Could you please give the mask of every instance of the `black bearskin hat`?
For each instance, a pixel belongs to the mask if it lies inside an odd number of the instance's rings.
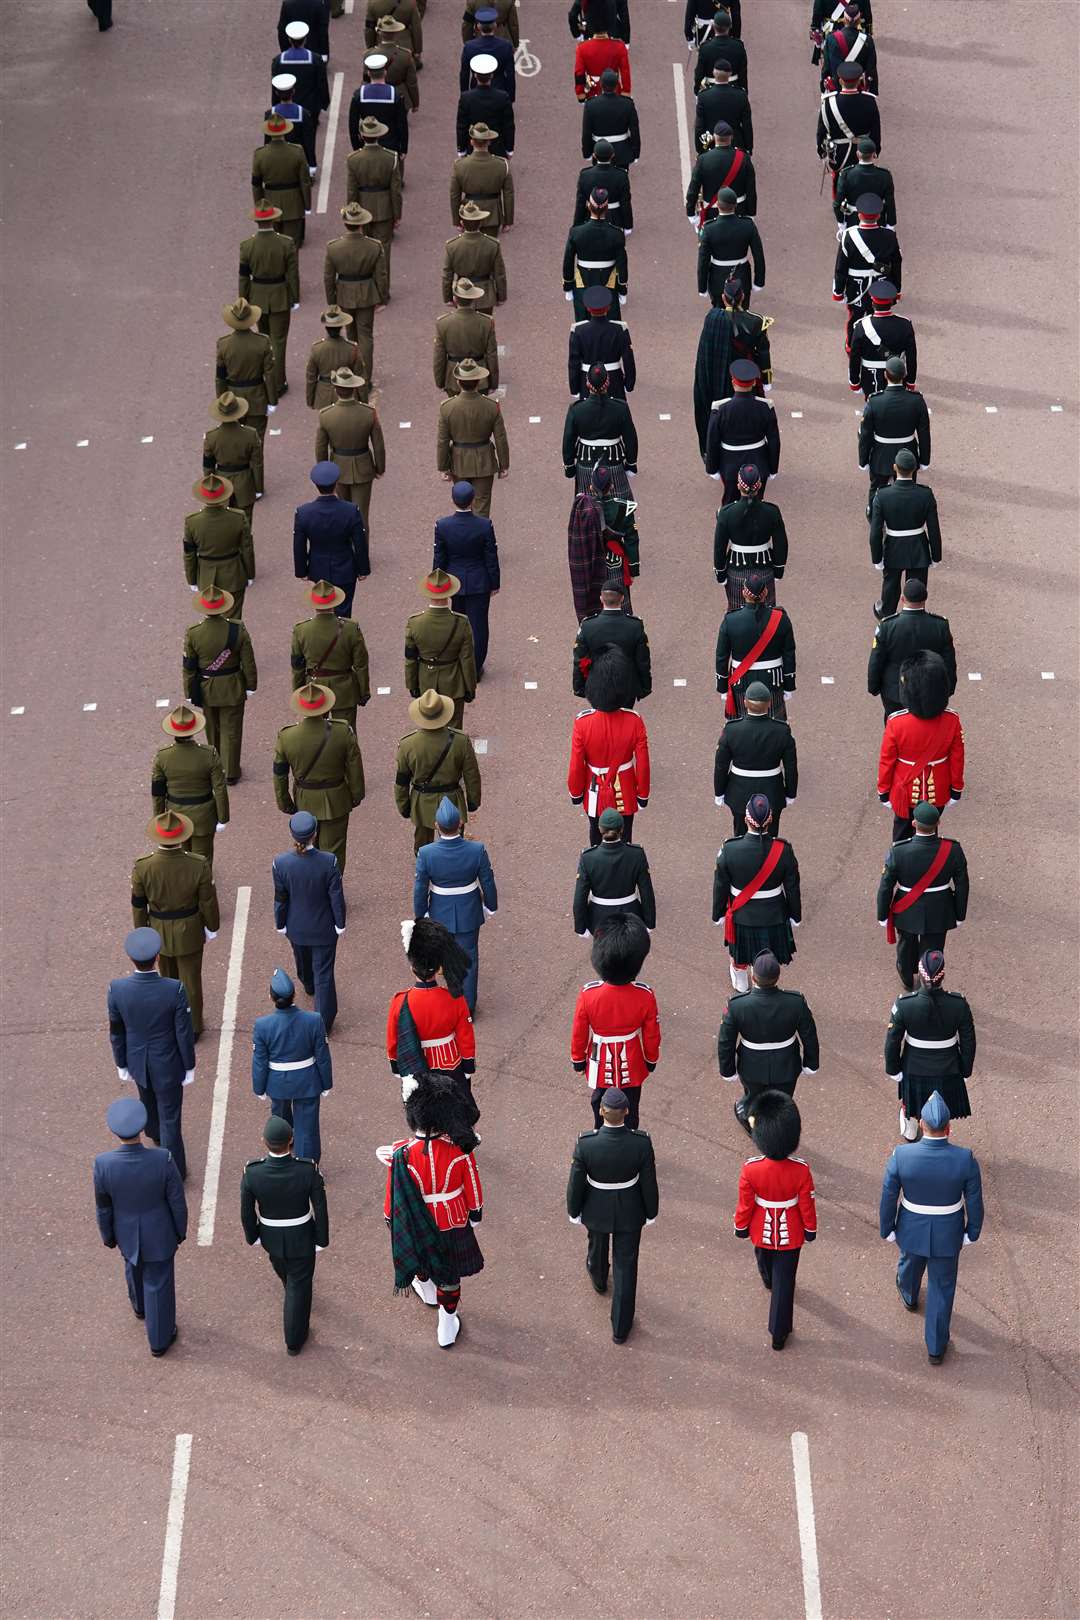
[[[747,1108],[748,1114],[753,1114],[752,1138],[756,1147],[768,1159],[781,1160],[789,1156],[798,1148],[801,1134],[801,1119],[798,1107],[793,1098],[779,1090],[766,1090],[755,1096]]]
[[[592,709],[610,713],[622,708],[633,708],[637,689],[633,664],[619,648],[611,648],[603,650],[592,662],[585,683],[585,695]]]
[[[433,1071],[416,1080],[404,1101],[406,1119],[410,1130],[417,1136],[445,1135],[466,1151],[471,1151],[477,1140],[472,1128],[479,1116],[479,1109],[453,1075],[440,1071]]]
[[[610,922],[603,924],[594,937],[591,953],[591,961],[595,970],[604,981],[611,984],[628,984],[635,980],[640,972],[651,946],[648,930],[639,917],[625,914],[614,917]]]
[[[469,958],[445,926],[430,919],[425,918],[402,923],[402,941],[409,960],[419,979],[431,979],[441,968],[451,995],[460,996],[469,965]]]
[[[609,0],[589,0],[584,20],[587,34],[591,37],[599,33],[611,33],[614,25],[614,8]]]
[[[905,707],[917,717],[929,719],[937,717],[947,708],[949,699],[948,680],[945,664],[940,655],[931,651],[921,651],[915,657],[902,661],[899,676],[900,691]]]

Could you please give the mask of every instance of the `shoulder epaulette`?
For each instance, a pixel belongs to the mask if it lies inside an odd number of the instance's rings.
[[[583,990],[587,990],[598,987],[606,981],[600,980],[596,980],[594,981],[589,981],[583,986]]]
[[[405,734],[399,739],[399,742],[403,742],[418,734],[418,729],[415,729]]]
[[[579,1133],[579,1140],[599,1135],[599,1129],[593,1129]]]
[[[757,1162],[763,1162],[764,1158],[764,1155],[754,1155],[744,1163],[749,1164]]]
[[[634,987],[652,992],[652,987],[647,983],[643,981],[633,981]]]
[[[577,718],[584,718],[596,712],[593,708],[586,708],[578,713]]]
[[[312,1165],[313,1168],[316,1167],[316,1161],[308,1157],[299,1156],[293,1155],[295,1162],[302,1164],[305,1163]]]
[[[806,1165],[806,1161],[800,1157],[793,1155],[789,1155],[790,1162]]]
[[[647,1138],[649,1137],[649,1132],[643,1128],[637,1127],[632,1129],[632,1134],[634,1134]]]
[[[245,1165],[245,1169],[260,1163],[263,1162],[263,1158],[254,1158],[247,1161]]]
[[[908,843],[914,841],[914,835],[908,835],[907,837],[893,841],[893,848],[898,847],[899,845]]]

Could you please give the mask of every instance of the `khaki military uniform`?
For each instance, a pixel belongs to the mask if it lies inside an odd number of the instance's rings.
[[[184,568],[187,584],[204,589],[212,583],[230,592],[234,599],[233,617],[241,618],[247,582],[255,578],[255,558],[250,524],[242,511],[232,507],[207,507],[188,515],[184,520],[183,543]]]
[[[195,829],[188,845],[192,852],[205,857],[212,866],[217,823],[226,824],[230,818],[229,798],[221,759],[216,747],[199,745],[195,740],[178,739],[158,750],[152,764],[151,791],[154,815],[160,815],[169,809],[188,815]]]
[[[376,44],[376,24],[380,17],[389,15],[403,24],[408,34],[410,47],[415,59],[420,60],[423,50],[423,27],[420,9],[415,0],[368,0],[365,23],[365,34],[368,51]],[[379,49],[389,55],[384,44],[380,43]]]
[[[498,20],[495,26],[495,32],[497,36],[509,39],[516,49],[520,41],[518,16],[514,0],[465,0],[465,8],[462,25],[462,40],[465,44],[475,37],[474,15],[477,9],[482,9],[489,6],[498,12]]]
[[[491,314],[496,304],[505,302],[507,295],[507,277],[501,246],[496,238],[479,230],[464,231],[446,242],[442,272],[442,294],[444,303],[452,302],[454,281],[461,277],[469,279],[484,291],[484,299],[475,301],[477,310]]]
[[[458,224],[460,206],[469,200],[489,213],[489,219],[480,226],[481,233],[496,236],[502,227],[512,225],[514,220],[514,188],[510,165],[506,159],[489,152],[473,152],[454,162],[450,186],[451,223]]]
[[[415,850],[434,841],[435,815],[444,794],[458,807],[464,827],[470,812],[477,812],[481,803],[481,777],[472,742],[463,732],[445,727],[435,730],[417,729],[402,738],[397,748],[394,792],[396,806],[401,817],[413,820]]]
[[[263,448],[261,439],[256,429],[248,425],[249,418],[239,422],[222,423],[204,434],[203,463],[204,475],[215,474],[228,479],[234,486],[229,505],[242,511],[251,526],[256,495],[263,491]]]
[[[419,109],[419,91],[416,67],[416,56],[413,50],[403,44],[392,43],[388,37],[384,36],[378,39],[377,50],[387,56],[386,80],[401,93],[410,114]]]
[[[282,210],[282,218],[278,223],[279,232],[290,237],[298,247],[303,244],[305,231],[305,215],[311,206],[311,181],[306,156],[300,146],[285,138],[275,138],[254,151],[251,177],[253,204],[257,207],[265,195],[270,203]]]
[[[357,202],[372,215],[371,222],[364,227],[365,234],[382,243],[387,265],[387,285],[389,290],[390,265],[395,223],[400,221],[402,213],[402,190],[401,169],[397,153],[374,142],[365,142],[359,149],[351,153],[346,161],[347,203]]]
[[[355,732],[357,707],[366,705],[370,698],[368,651],[363,634],[355,621],[329,613],[321,613],[294,625],[291,649],[292,686],[294,691],[309,681],[328,687],[335,695],[333,718],[345,721]]]
[[[259,330],[270,337],[274,354],[276,388],[280,394],[286,386],[286,348],[292,307],[301,300],[296,242],[289,236],[275,230],[259,232],[241,242],[239,266],[239,295],[260,308]]]
[[[489,515],[493,482],[496,472],[508,470],[510,462],[507,435],[498,403],[471,388],[447,399],[440,404],[437,433],[437,471],[451,474],[455,480],[467,480],[473,484],[475,492],[474,511],[481,515]]]
[[[352,334],[361,354],[361,373],[370,383],[373,364],[373,328],[375,307],[386,303],[389,296],[389,278],[386,257],[381,243],[358,231],[352,231],[328,243],[324,266],[324,288],[327,304],[335,304],[353,316]]]
[[[409,617],[406,627],[404,676],[406,689],[415,700],[423,691],[432,690],[456,700],[451,726],[461,728],[465,701],[473,701],[477,684],[474,644],[471,625],[465,616],[443,607],[430,606],[424,610]]]
[[[216,341],[216,393],[218,397],[230,390],[244,398],[250,407],[244,421],[257,432],[261,441],[265,435],[268,417],[267,406],[278,402],[272,343],[266,335],[257,331],[232,331]]]
[[[220,926],[219,906],[209,861],[205,857],[182,849],[158,850],[136,860],[132,873],[131,892],[133,927],[152,926],[163,939],[158,969],[163,977],[179,978],[187,993],[195,1035],[203,1030],[202,959],[206,931],[216,933]]]
[[[317,817],[316,845],[337,857],[342,874],[345,870],[349,814],[364,799],[365,789],[362,759],[354,731],[344,722],[329,716],[301,719],[278,732],[273,766],[275,798],[279,810],[290,815],[300,808]]]
[[[247,693],[257,689],[257,670],[250,636],[236,615],[238,611],[234,606],[232,619],[211,616],[190,627],[185,634],[182,659],[184,697],[204,711],[207,740],[219,753],[226,780],[231,783],[240,777],[244,714]]]
[[[488,382],[482,386],[484,392],[498,387],[498,355],[494,321],[492,317],[470,307],[453,311],[437,318],[434,342],[433,373],[435,384],[451,396],[460,393],[461,386],[454,374],[454,367],[464,358],[473,358],[490,372]]]
[[[306,397],[308,406],[319,410],[334,403],[336,398],[330,374],[336,369],[347,368],[356,373],[360,366],[360,352],[357,344],[345,338],[329,335],[314,343],[309,353],[306,368]],[[362,388],[353,391],[366,404],[370,391],[370,384],[366,381]]]
[[[370,536],[369,513],[372,480],[385,471],[385,448],[381,426],[374,408],[353,399],[342,399],[319,411],[314,460],[333,460],[342,470],[337,492],[342,498],[353,502],[360,507]]]

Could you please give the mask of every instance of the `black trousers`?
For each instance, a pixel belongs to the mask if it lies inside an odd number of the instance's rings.
[[[906,981],[914,981],[919,961],[924,952],[935,949],[943,951],[947,935],[944,931],[921,934],[904,932],[897,927],[896,963],[898,971]]]
[[[588,820],[590,833],[590,847],[597,847],[601,842],[601,836],[599,828],[599,818],[590,816]],[[623,822],[623,838],[626,843],[632,843],[632,837],[634,818],[634,814],[624,815]]]
[[[914,830],[913,815],[899,816],[894,813],[892,828],[892,842],[896,843],[914,836]]]
[[[921,580],[925,586],[928,579],[928,568],[884,569],[883,574],[880,602],[882,618],[896,613],[899,603],[902,579],[910,580],[914,579]]]
[[[623,1339],[629,1333],[635,1314],[638,1260],[642,1228],[629,1231],[608,1232],[588,1230],[587,1269],[597,1283],[606,1286],[609,1275],[609,1243],[611,1269],[613,1273],[613,1292],[611,1316],[613,1336]]]
[[[628,1105],[626,1124],[630,1129],[637,1129],[639,1124],[639,1115],[641,1086],[629,1086],[624,1091]],[[597,1088],[592,1090],[590,1098],[597,1130],[601,1128],[600,1108],[608,1088]]]
[[[87,0],[88,5],[97,20],[100,31],[106,31],[112,24],[112,0]]]
[[[291,1349],[299,1349],[308,1338],[316,1255],[313,1248],[310,1254],[288,1257],[270,1256],[272,1266],[284,1286],[284,1309],[283,1320],[285,1345]]]
[[[797,1271],[801,1249],[774,1250],[755,1247],[755,1254],[759,1274],[770,1289],[769,1332],[774,1337],[786,1337],[792,1330],[793,1306]]]

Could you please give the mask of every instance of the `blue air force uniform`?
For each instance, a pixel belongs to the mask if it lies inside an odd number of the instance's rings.
[[[186,990],[178,980],[159,976],[156,970],[138,970],[127,977],[110,981],[107,1004],[111,1048],[120,1079],[133,1079],[147,1115],[147,1135],[172,1154],[181,1179],[186,1178],[186,1158],[181,1129],[183,1088],[187,1079],[192,1078],[196,1060],[192,1019]],[[150,960],[160,949],[160,938],[154,930],[144,929],[131,931],[128,942],[153,934],[153,942],[143,946],[150,954],[138,960]]]
[[[119,1249],[123,1256],[130,1303],[137,1317],[145,1319],[150,1350],[156,1355],[163,1355],[176,1336],[174,1257],[187,1232],[187,1205],[176,1162],[165,1148],[147,1148],[141,1141],[129,1140],[95,1158],[93,1175],[96,1218],[104,1246]],[[106,1113],[110,1130],[122,1138],[137,1138],[147,1125],[146,1109],[133,1098],[115,1101]]]
[[[253,1028],[252,1084],[256,1095],[271,1098],[271,1113],[293,1126],[296,1156],[317,1163],[321,1160],[320,1103],[322,1094],[333,1088],[332,1061],[321,1014],[286,1005],[256,1019]],[[271,981],[271,990],[285,997],[293,992],[292,979],[278,968]]]
[[[336,856],[310,846],[301,853],[292,850],[276,856],[272,866],[275,926],[278,932],[286,934],[293,949],[296,971],[307,994],[314,997],[316,1012],[321,1015],[327,1035],[331,1032],[337,1013],[335,970],[337,939],[346,927],[346,907],[340,869]],[[290,820],[290,829],[296,837],[314,837],[318,822],[309,812],[299,811]]]
[[[357,580],[371,575],[367,533],[364,518],[358,507],[331,492],[322,494],[296,508],[294,519],[293,544],[294,571],[296,578],[315,582],[326,580],[345,592],[345,600],[334,610],[340,617],[350,617]]]
[[[501,588],[500,565],[495,531],[490,518],[468,510],[459,510],[435,521],[433,569],[441,568],[461,580],[454,609],[467,617],[472,628],[477,677],[482,675],[488,651],[490,595]],[[462,489],[463,482],[454,486],[455,498],[470,499],[471,486]]]
[[[980,1166],[971,1150],[951,1143],[947,1137],[923,1137],[920,1141],[898,1144],[886,1166],[880,1205],[880,1236],[899,1245],[900,1254],[895,1284],[907,1309],[915,1311],[924,1271],[927,1277],[925,1341],[931,1359],[940,1360],[948,1343],[960,1251],[965,1244],[977,1242],[984,1221]],[[923,1122],[938,1130],[948,1122],[949,1112],[936,1092],[922,1111]]]
[[[428,916],[446,927],[469,957],[471,964],[463,986],[463,993],[471,1012],[475,1008],[478,982],[478,936],[486,914],[496,912],[498,901],[494,874],[485,845],[474,840],[467,840],[458,832],[459,820],[444,817],[443,806],[447,804],[457,818],[456,808],[445,798],[437,813],[441,836],[437,841],[421,847],[417,854],[413,901],[414,917]],[[450,822],[443,831],[441,816]]]

